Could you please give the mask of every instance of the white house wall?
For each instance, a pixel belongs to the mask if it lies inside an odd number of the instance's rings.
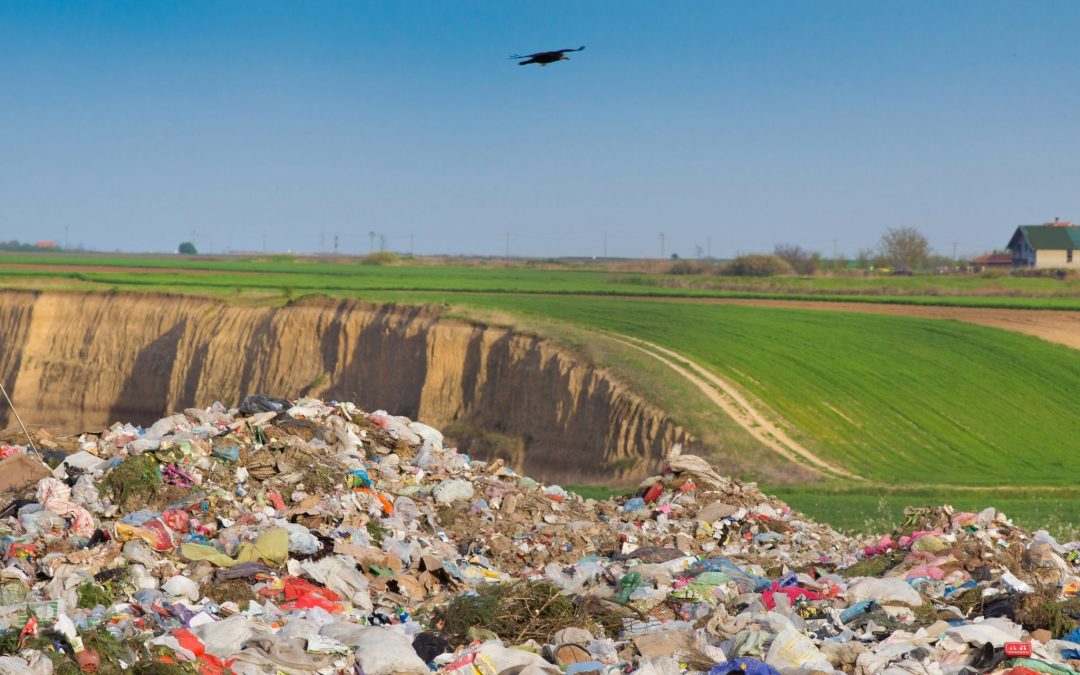
[[[1067,262],[1067,251],[1063,250],[1056,250],[1045,249],[1036,251],[1035,269],[1080,269],[1080,250],[1074,250],[1072,263]]]

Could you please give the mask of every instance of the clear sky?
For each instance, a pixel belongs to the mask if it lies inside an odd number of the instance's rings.
[[[657,256],[664,231],[667,252],[694,257],[697,244],[720,258],[791,242],[831,255],[833,243],[848,256],[874,244],[888,226],[916,226],[940,252],[978,253],[1005,244],[1015,224],[1080,218],[1080,3],[1073,0],[670,2],[621,0],[580,2],[322,2],[32,1],[0,2],[0,239],[55,239],[102,250],[168,251],[190,236],[205,251],[268,250],[329,251],[336,232],[341,252],[368,252],[370,230],[386,236],[386,249],[422,253],[504,254],[508,232],[512,255],[601,255],[605,231],[611,256]],[[549,67],[518,67],[507,55],[584,45],[588,49]]]

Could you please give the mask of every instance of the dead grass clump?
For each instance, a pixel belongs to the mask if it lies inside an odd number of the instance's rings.
[[[1045,629],[1051,632],[1054,638],[1060,638],[1077,627],[1077,622],[1068,616],[1066,609],[1058,599],[1059,592],[1057,586],[1045,586],[1037,589],[1035,593],[1027,594],[1020,597],[1016,603],[1015,610],[1017,621],[1027,630]]]
[[[905,558],[906,553],[899,551],[892,552],[869,557],[859,561],[845,569],[840,571],[841,576],[845,578],[860,577],[881,577],[884,573],[898,565]]]
[[[485,586],[478,589],[476,593],[458,596],[441,611],[446,634],[463,644],[470,629],[477,628],[490,630],[513,645],[532,639],[542,643],[549,642],[553,634],[566,627],[592,627],[593,622],[590,616],[579,608],[572,599],[551,583],[519,581],[515,583]]]
[[[242,579],[234,579],[221,581],[211,580],[204,586],[203,595],[213,598],[220,603],[227,602],[236,602],[243,610],[249,601],[257,598],[250,583]]]
[[[984,609],[984,603],[982,593],[980,588],[969,588],[954,596],[949,603],[956,607],[967,617],[971,617],[982,616]]]

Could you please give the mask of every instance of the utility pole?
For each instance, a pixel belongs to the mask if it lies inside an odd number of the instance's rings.
[[[69,230],[69,226],[65,225],[64,244],[64,250],[66,251],[68,248]]]
[[[267,236],[265,232],[262,235],[262,242],[263,246],[262,246],[264,254],[267,252]]]
[[[338,253],[339,245],[339,235],[335,233],[333,239],[333,251],[335,255]]]
[[[369,253],[374,253],[375,231],[369,231],[369,236],[370,240],[369,245]]]
[[[660,245],[660,258],[662,259],[665,257],[666,249],[665,233],[659,233]]]
[[[379,234],[380,249],[380,253],[385,251],[386,239],[385,235],[381,234]]]
[[[958,259],[957,252],[957,250],[958,242],[954,241],[953,243],[952,241],[953,251],[953,258],[954,262]]]
[[[510,256],[510,234],[508,231],[505,235],[505,257],[508,263],[509,262]]]
[[[603,258],[607,260],[608,254],[608,243],[607,232],[603,232]]]
[[[833,249],[833,253],[832,257],[834,264],[838,258],[837,251],[837,245],[838,241],[835,237],[833,240],[832,238]]]
[[[410,232],[409,238],[410,236],[410,257],[414,256],[414,234]]]
[[[712,258],[711,249],[711,241],[712,237],[708,235],[707,240],[707,258],[711,259]]]
[[[320,235],[319,252],[320,254],[325,253],[325,230],[320,228]]]

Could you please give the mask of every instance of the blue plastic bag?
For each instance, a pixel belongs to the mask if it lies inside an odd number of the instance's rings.
[[[716,665],[709,671],[709,675],[780,675],[778,671],[767,664],[759,660],[751,658],[736,658]]]

